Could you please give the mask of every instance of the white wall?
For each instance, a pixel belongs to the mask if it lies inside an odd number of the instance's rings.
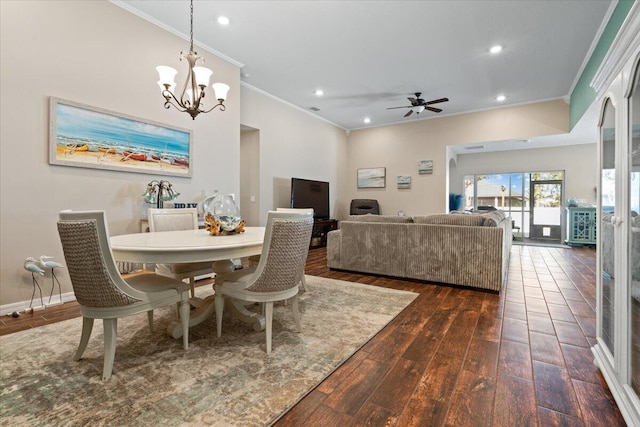
[[[168,178],[182,195],[178,201],[200,201],[214,189],[227,193],[239,192],[240,86],[239,68],[197,48],[214,72],[213,81],[223,81],[231,86],[226,112],[215,111],[201,116],[194,121],[185,113],[164,109],[157,81],[156,65],[165,64],[178,68],[178,82],[184,78],[186,66],[178,60],[180,52],[189,48],[188,41],[177,37],[111,3],[102,1],[4,1],[0,3],[0,111],[0,200],[1,204],[0,273],[0,305],[29,300],[32,292],[31,277],[21,266],[27,256],[50,255],[63,262],[63,256],[56,229],[57,213],[63,209],[105,209],[111,235],[139,231],[139,218],[147,212],[142,197],[146,183],[162,176],[48,165],[48,98],[53,96],[182,128],[193,129],[193,178]],[[59,274],[63,293],[71,291],[70,281],[64,269]],[[50,277],[43,290],[49,292]]]
[[[277,100],[251,87],[243,85],[241,94],[242,124],[259,130],[260,196],[259,201],[261,224],[265,224],[267,211],[280,207],[288,207],[290,203],[290,178],[295,177],[330,182],[330,211],[335,217],[335,201],[339,196],[339,181],[345,162],[347,136],[345,131],[335,126],[322,121],[305,112]]]
[[[352,131],[349,136],[345,179],[340,181],[341,193],[337,211],[347,214],[350,201],[355,198],[371,198],[379,201],[382,214],[396,215],[401,209],[408,215],[416,215],[445,212],[448,199],[448,184],[447,165],[449,158],[447,151],[448,145],[527,138],[544,135],[554,135],[568,132],[569,118],[569,107],[562,99],[538,103],[426,120],[410,121],[402,124]],[[386,167],[386,189],[357,189],[356,178],[357,168]],[[418,164],[419,160],[433,160],[433,174],[418,175]],[[397,175],[409,175],[412,179],[412,189],[397,190]]]

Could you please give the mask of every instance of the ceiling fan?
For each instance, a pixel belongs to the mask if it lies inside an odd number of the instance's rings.
[[[430,105],[449,101],[449,98],[442,98],[434,100],[428,101],[428,102],[421,98],[421,92],[416,92],[415,97],[410,97],[406,98],[410,101],[411,105],[408,106],[392,107],[386,109],[411,108],[403,117],[409,117],[414,111],[418,114],[425,110],[425,109],[436,113],[440,113],[443,109],[432,107]]]

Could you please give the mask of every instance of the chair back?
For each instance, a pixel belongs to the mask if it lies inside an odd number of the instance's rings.
[[[277,208],[276,211],[279,212],[299,213],[314,213],[314,209],[312,208]]]
[[[358,215],[373,214],[377,215],[380,214],[380,210],[378,201],[374,199],[352,199],[350,206],[350,215]]]
[[[114,261],[109,243],[104,211],[64,211],[59,213],[59,220],[57,225],[67,267],[77,301],[81,306],[92,307],[115,307],[129,305],[142,300],[140,292],[130,287],[122,278]]]
[[[301,280],[307,256],[314,221],[312,212],[282,212],[270,211],[268,214],[263,248],[259,263],[253,276],[252,283],[247,289],[256,292],[270,292],[286,290],[298,286]]]
[[[187,230],[198,229],[198,214],[196,208],[165,209],[149,208],[148,211],[148,220],[150,232]]]

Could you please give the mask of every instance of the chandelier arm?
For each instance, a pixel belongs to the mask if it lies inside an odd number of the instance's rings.
[[[226,107],[222,102],[218,101],[218,103],[208,110],[201,110],[201,112],[206,113],[210,112],[216,108],[220,107],[220,111],[225,111],[226,109]]]
[[[174,94],[168,90],[164,90],[162,93],[165,99],[165,103],[164,105],[166,109],[169,109],[171,105],[175,107],[177,109],[182,112],[185,112],[189,110],[178,98],[176,98]]]

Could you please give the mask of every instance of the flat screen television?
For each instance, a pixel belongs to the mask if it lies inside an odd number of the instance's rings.
[[[330,219],[329,206],[329,183],[327,182],[303,179],[299,178],[291,178],[291,208],[314,208],[314,219]]]

